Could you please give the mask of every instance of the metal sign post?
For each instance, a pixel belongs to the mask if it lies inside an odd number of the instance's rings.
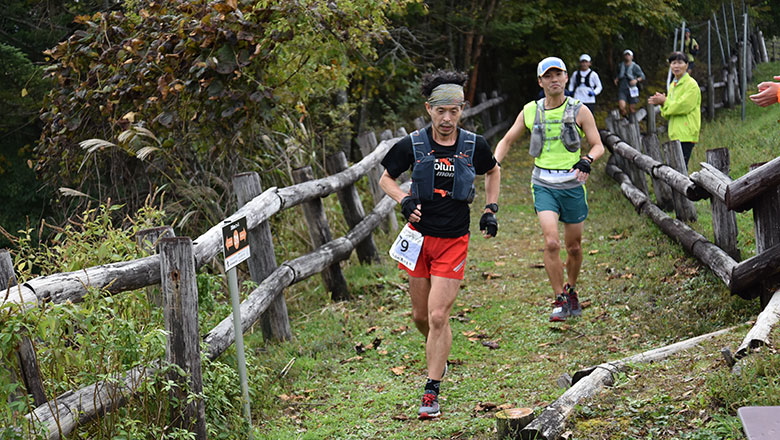
[[[233,222],[225,221],[223,228],[223,248],[225,260],[225,267],[232,306],[238,369],[242,393],[243,412],[248,425],[248,439],[253,440],[252,432],[251,411],[248,390],[248,385],[241,315],[236,266],[250,257],[250,250],[248,240],[247,218],[243,217]]]

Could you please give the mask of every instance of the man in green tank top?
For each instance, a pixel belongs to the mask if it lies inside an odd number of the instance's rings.
[[[531,133],[529,153],[535,157],[531,183],[535,208],[544,237],[544,263],[555,299],[549,321],[563,321],[572,316],[578,316],[582,313],[575,287],[583,259],[581,243],[585,220],[588,212],[585,184],[589,176],[592,163],[603,155],[604,151],[592,113],[578,101],[564,94],[568,77],[565,64],[558,58],[548,56],[537,65],[537,79],[546,96],[542,99],[525,105],[513,125],[496,147],[495,156],[499,162],[503,161],[513,143],[528,129]],[[566,269],[567,283],[564,285],[564,266],[560,257],[561,242],[558,222],[563,222],[565,248],[567,252]],[[579,147],[583,133],[590,147],[587,154]]]

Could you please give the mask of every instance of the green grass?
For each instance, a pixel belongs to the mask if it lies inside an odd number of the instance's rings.
[[[266,373],[251,379],[256,439],[406,439],[410,438],[485,439],[494,437],[492,412],[479,410],[485,404],[521,406],[541,410],[563,392],[554,382],[561,374],[748,321],[758,313],[758,302],[733,297],[717,278],[660,231],[650,220],[637,214],[604,171],[605,160],[598,161],[588,186],[591,213],[586,223],[584,243],[585,261],[580,279],[581,299],[590,303],[582,318],[559,326],[547,322],[552,294],[542,267],[542,237],[533,210],[528,182],[531,163],[524,144],[517,144],[505,162],[502,174],[500,233],[494,241],[473,235],[466,275],[451,320],[454,339],[450,360],[454,363],[442,385],[442,418],[420,423],[415,416],[425,377],[424,341],[412,324],[405,277],[385,255],[382,266],[358,266],[353,259],[343,266],[355,300],[331,304],[318,276],[287,290],[294,340],[284,344],[264,344],[259,332],[246,337],[250,359]],[[746,380],[734,382],[719,355],[720,347],[736,348],[749,327],[743,324],[737,330],[663,362],[637,366],[619,377],[617,384],[579,407],[568,426],[576,439],[649,438],[713,439],[742,437],[735,404],[780,404],[777,376],[778,354],[766,349],[746,370]],[[706,149],[727,146],[731,149],[732,177],[744,175],[750,163],[769,161],[780,141],[780,106],[764,109],[748,104],[748,120],[741,122],[738,109],[719,111],[716,122],[705,123],[691,163],[703,162]],[[752,218],[749,213],[738,214],[739,243],[744,259],[753,252]],[[696,230],[711,238],[708,201],[699,201]],[[780,68],[780,64],[762,65],[755,79],[769,77]],[[374,237],[383,255],[394,237],[379,233]],[[490,350],[472,337],[482,334],[500,348]],[[379,347],[358,354],[355,345],[366,346],[381,338]],[[285,376],[279,373],[294,357],[294,363]],[[477,231],[477,215],[472,216],[472,231]]]

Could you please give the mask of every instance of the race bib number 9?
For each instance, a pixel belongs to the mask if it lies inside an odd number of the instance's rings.
[[[635,98],[638,97],[639,97],[639,90],[637,86],[633,86],[629,87],[630,96]]]
[[[401,231],[390,249],[389,254],[392,258],[413,271],[416,266],[423,243],[424,238],[422,234],[412,229],[408,223]]]

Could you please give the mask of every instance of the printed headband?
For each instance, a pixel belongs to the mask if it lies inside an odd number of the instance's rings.
[[[441,84],[433,89],[427,102],[432,106],[454,105],[461,106],[464,102],[464,94],[463,87],[456,84]]]

